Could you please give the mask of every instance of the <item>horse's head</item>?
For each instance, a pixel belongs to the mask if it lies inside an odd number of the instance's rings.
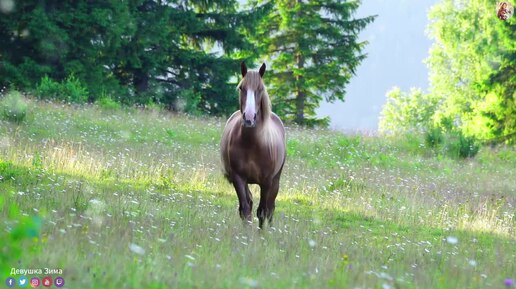
[[[247,71],[247,67],[243,61],[241,64],[242,81],[239,83],[238,88],[240,95],[240,111],[242,115],[242,125],[245,127],[255,127],[260,118],[261,114],[265,110],[270,109],[270,104],[262,78],[267,67],[264,62],[257,73],[257,71]]]

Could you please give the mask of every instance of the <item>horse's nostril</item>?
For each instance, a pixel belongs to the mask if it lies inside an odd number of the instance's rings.
[[[254,118],[255,122],[256,120],[257,115],[255,113]]]
[[[244,111],[243,116],[242,114],[244,121],[246,118],[245,117],[245,113]]]

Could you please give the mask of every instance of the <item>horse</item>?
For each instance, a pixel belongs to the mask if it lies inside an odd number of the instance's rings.
[[[233,185],[239,199],[239,215],[243,222],[252,223],[252,211],[253,201],[251,192],[248,184],[258,184],[260,188],[260,200],[257,212],[257,216],[259,220],[259,228],[263,228],[265,219],[272,223],[273,214],[275,209],[275,201],[278,193],[280,178],[286,158],[286,139],[284,126],[280,118],[272,111],[271,102],[263,81],[263,77],[266,69],[265,63],[256,71],[247,71],[246,65],[242,61],[241,66],[242,79],[238,85],[240,109],[233,113],[227,121],[222,135],[220,149],[224,175],[229,182]]]

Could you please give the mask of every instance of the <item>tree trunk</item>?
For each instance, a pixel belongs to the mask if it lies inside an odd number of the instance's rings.
[[[303,125],[305,122],[305,118],[304,114],[306,97],[303,75],[296,75],[296,115],[295,122],[300,125]],[[305,58],[301,53],[301,47],[298,47],[299,51],[296,55],[296,61],[297,67],[301,72],[304,67]],[[297,17],[300,18],[302,17],[300,9],[297,13]],[[302,0],[297,0],[297,5],[302,5]]]
[[[133,75],[133,84],[138,95],[139,94],[145,93],[148,91],[149,87],[149,77],[146,73],[141,70],[136,70]]]
[[[297,75],[296,78],[297,87],[296,90],[296,115],[295,122],[300,125],[303,125],[305,121],[304,111],[305,107],[306,93],[305,93],[303,85],[302,85],[304,77],[301,75]],[[297,68],[300,69],[304,68],[304,57],[300,54],[302,53],[297,53],[296,58]]]

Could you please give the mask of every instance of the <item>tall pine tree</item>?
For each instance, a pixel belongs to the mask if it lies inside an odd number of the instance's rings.
[[[271,94],[276,111],[288,120],[292,120],[301,125],[327,125],[329,120],[316,118],[315,110],[323,99],[329,102],[344,100],[346,86],[360,63],[366,56],[362,51],[366,43],[358,40],[358,33],[374,20],[374,16],[357,19],[352,16],[359,6],[360,1],[322,0],[273,0],[274,9],[261,21],[254,39],[255,44],[260,48],[260,52],[267,57],[272,65],[271,71],[268,75]],[[264,1],[253,1],[254,6],[263,5]]]

